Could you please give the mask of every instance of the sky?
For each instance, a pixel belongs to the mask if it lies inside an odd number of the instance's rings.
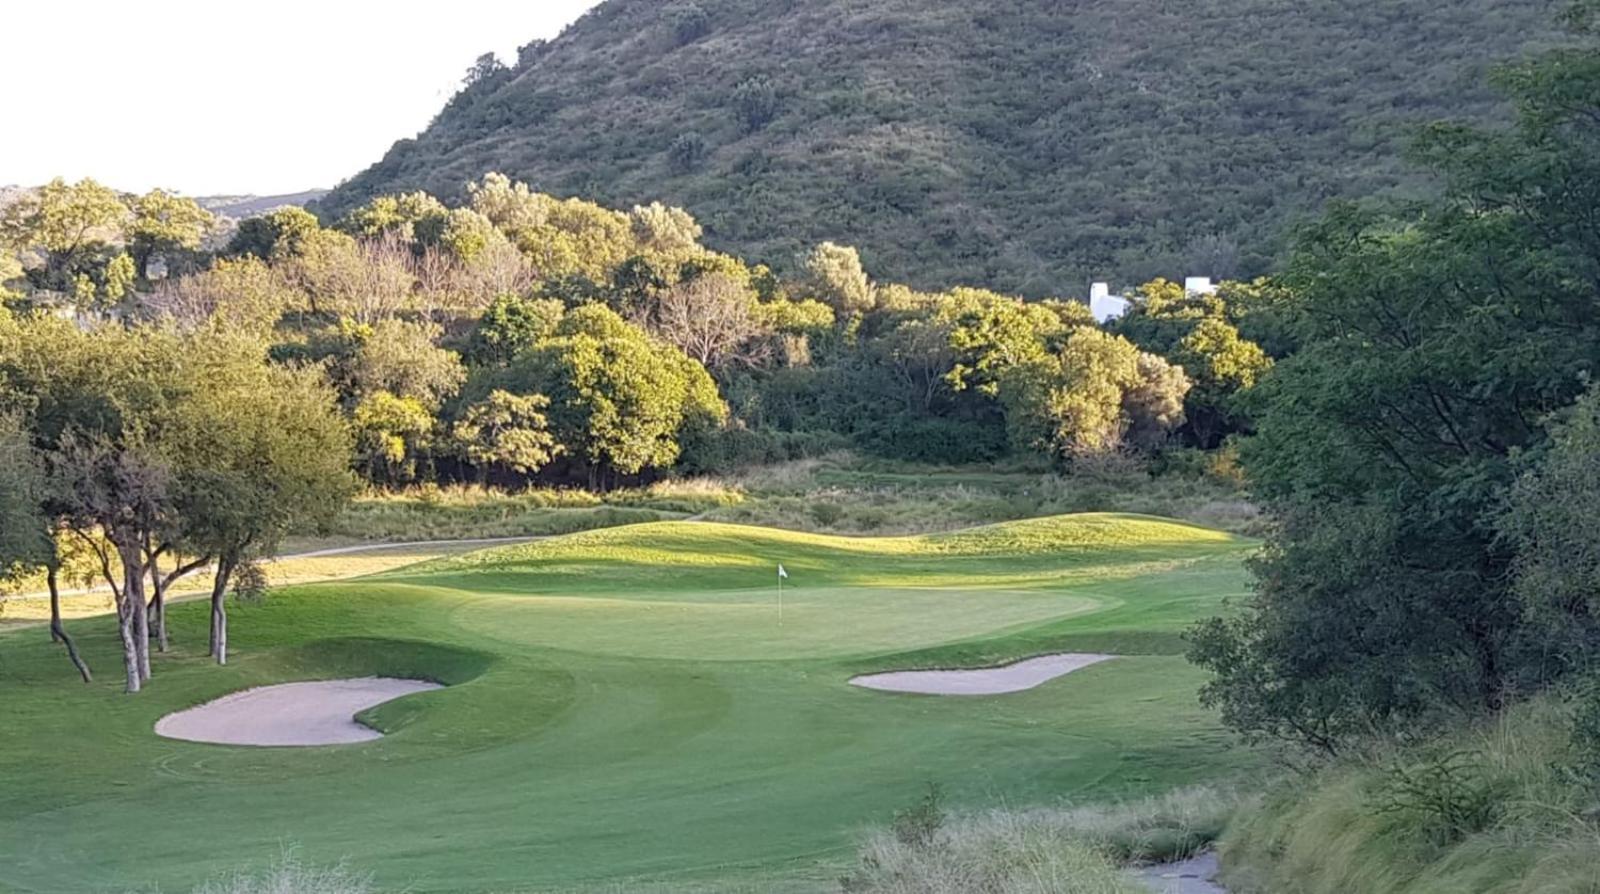
[[[6,38],[0,52],[0,104],[8,124],[0,138],[0,185],[36,185],[59,175],[73,181],[87,175],[117,189],[140,192],[159,187],[192,195],[285,193],[334,185],[377,161],[394,141],[420,132],[457,88],[468,67],[484,52],[494,51],[508,64],[530,39],[554,37],[596,0],[387,0],[273,0],[264,4],[208,0],[25,0],[6,10]]]

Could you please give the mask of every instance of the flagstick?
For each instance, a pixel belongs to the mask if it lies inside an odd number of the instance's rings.
[[[781,628],[783,622],[783,599],[782,595],[783,577],[780,573],[778,577],[778,623]]]

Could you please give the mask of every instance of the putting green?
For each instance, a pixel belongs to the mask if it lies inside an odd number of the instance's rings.
[[[200,880],[298,845],[303,859],[373,869],[382,885],[414,891],[615,890],[641,878],[669,889],[831,890],[860,825],[882,821],[936,781],[956,804],[1028,803],[1148,792],[1240,769],[1249,763],[1193,699],[1200,675],[1182,660],[1179,631],[1246,587],[1240,559],[1252,542],[1180,523],[1133,516],[1089,515],[1042,519],[919,538],[838,538],[713,524],[661,523],[606,530],[452,558],[359,580],[291,589],[233,610],[235,664],[215,669],[204,660],[204,606],[173,607],[174,654],[158,657],[154,684],[137,698],[118,694],[115,628],[108,618],[76,625],[102,681],[84,688],[40,630],[0,634],[0,891],[185,890]],[[435,678],[450,688],[402,698],[365,714],[387,737],[360,745],[290,750],[236,748],[163,740],[151,731],[159,716],[250,685],[368,675]],[[955,699],[864,691],[846,683],[856,673],[912,667],[979,666],[1062,650],[1126,655],[1009,696]],[[774,575],[778,561],[789,571],[780,626]]]

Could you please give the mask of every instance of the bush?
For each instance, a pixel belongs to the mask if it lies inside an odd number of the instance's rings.
[[[704,37],[710,30],[709,16],[703,8],[692,2],[675,4],[669,8],[667,13],[677,45],[682,46]]]
[[[1398,815],[1407,831],[1421,834],[1438,846],[1450,845],[1487,828],[1494,820],[1497,793],[1487,781],[1474,756],[1464,751],[1451,751],[1414,762],[1400,764],[1389,769],[1376,793],[1375,809],[1377,813]]]
[[[756,76],[739,83],[732,96],[732,104],[736,117],[747,132],[753,132],[761,129],[776,117],[779,106],[778,90],[766,76]]]

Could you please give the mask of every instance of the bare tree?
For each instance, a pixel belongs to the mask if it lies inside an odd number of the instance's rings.
[[[764,338],[768,331],[754,314],[755,297],[744,284],[725,274],[709,273],[677,284],[664,292],[657,305],[653,327],[658,335],[710,369],[721,370],[738,365],[757,365],[764,357],[768,347]]]

